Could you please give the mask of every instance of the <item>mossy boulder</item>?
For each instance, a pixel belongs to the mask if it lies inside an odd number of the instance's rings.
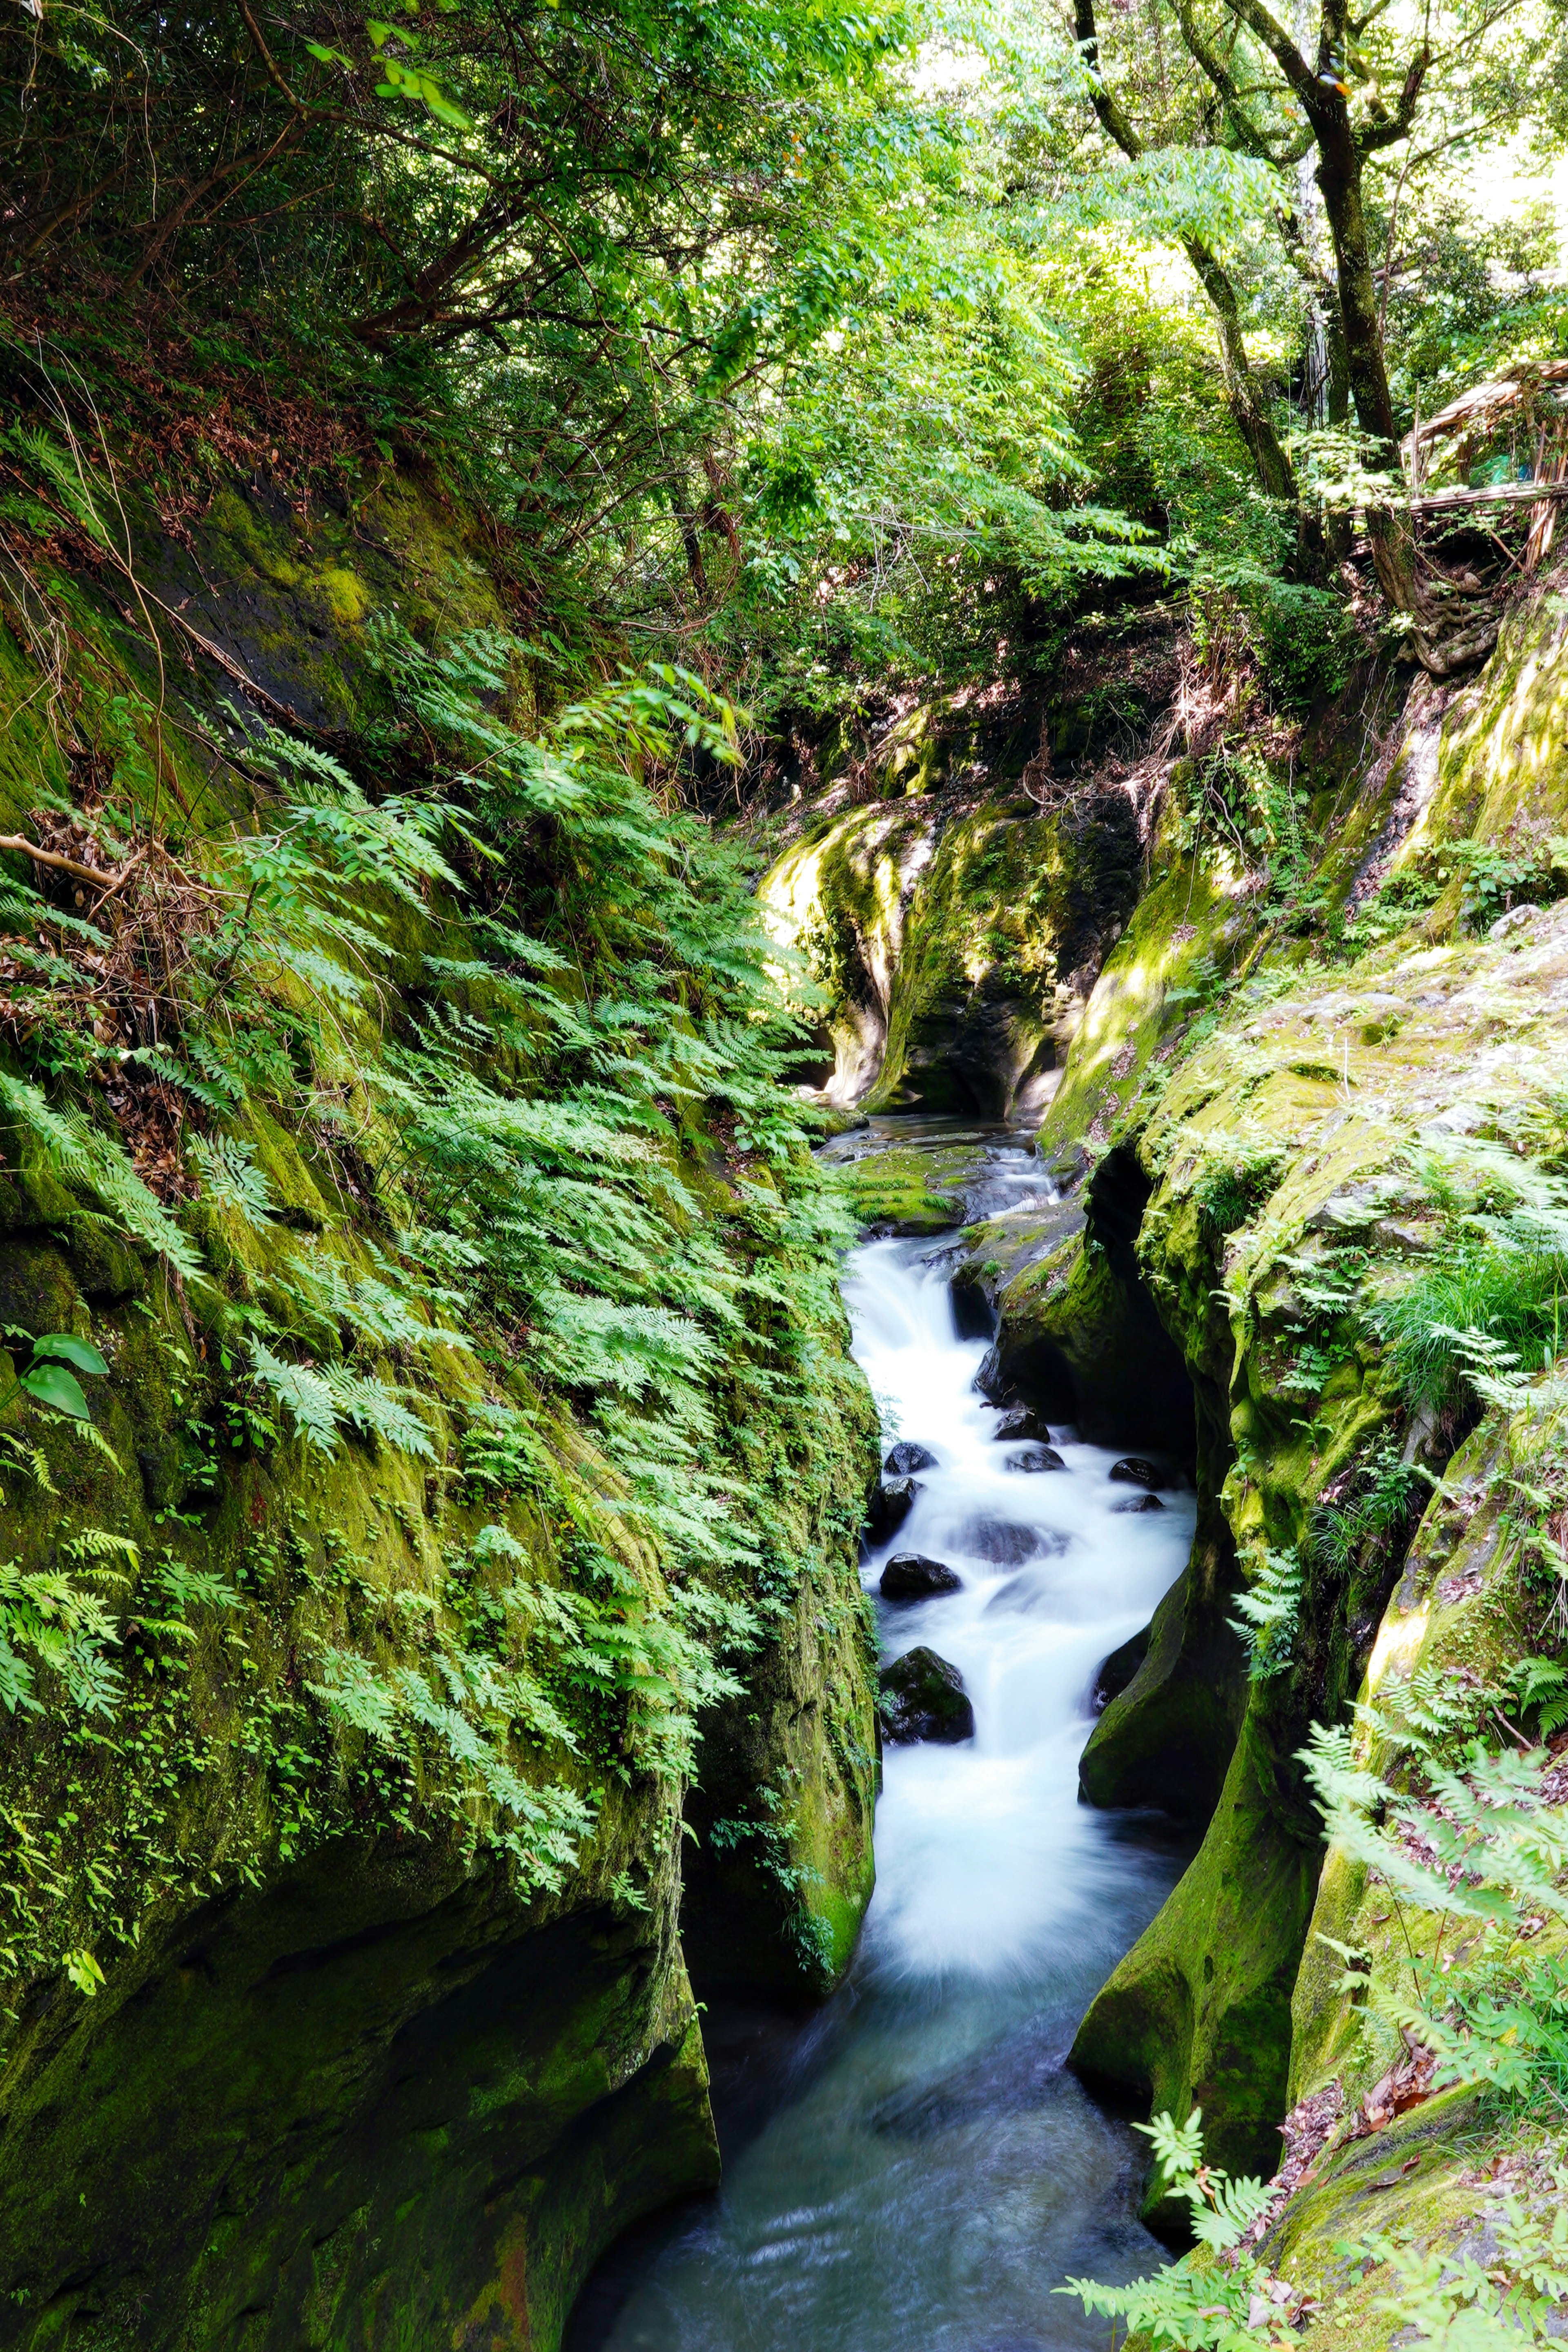
[[[1270,2175],[1276,2168],[1289,2059],[1291,1996],[1321,1860],[1316,1843],[1295,1836],[1279,1802],[1279,1764],[1259,1727],[1249,1720],[1239,1739],[1200,1853],[1161,1912],[1096,1997],[1075,2038],[1070,2063],[1081,2073],[1184,2120],[1195,2105],[1203,2109],[1208,2154],[1229,2170]],[[1146,2216],[1174,2223],[1180,2215],[1163,2210],[1157,2184],[1145,2205]]]
[[[922,1742],[954,1744],[974,1737],[974,1713],[958,1669],[925,1645],[910,1649],[882,1669],[879,1681],[878,1712],[885,1738],[898,1745]]]

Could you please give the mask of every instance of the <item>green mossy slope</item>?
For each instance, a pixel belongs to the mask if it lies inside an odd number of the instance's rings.
[[[461,1042],[457,1139],[532,1115],[523,1081],[545,1038],[587,1005],[570,975],[520,1021],[450,873],[399,898],[368,872],[338,893],[372,982],[320,1032],[305,1116],[267,1091],[173,1109],[174,1076],[63,1080],[58,1129],[33,1079],[36,1026],[13,1016],[0,1071],[13,1113],[0,1186],[0,1422],[7,1444],[0,1528],[8,1731],[3,1773],[5,2011],[0,2041],[0,2342],[25,2347],[551,2347],[595,2255],[638,2215],[718,2177],[700,2032],[680,1935],[683,1861],[697,1830],[733,1906],[702,1958],[748,1981],[818,1994],[842,1972],[869,1891],[875,1746],[870,1648],[854,1561],[877,1429],[832,1284],[839,1215],[796,1142],[770,1160],[725,1096],[681,1097],[642,1152],[665,1255],[683,1259],[709,1326],[688,1454],[649,1460],[635,1409],[593,1410],[605,1374],[516,1314],[474,1254],[441,1255],[429,1192],[409,1213],[409,1130],[437,1106],[407,1091],[423,1021]],[[476,529],[433,488],[387,476],[369,499],[299,516],[258,484],[225,484],[184,548],[139,518],[138,574],[193,666],[162,704],[149,649],[91,570],[40,572],[68,622],[73,705],[68,729],[14,640],[4,637],[5,822],[26,833],[106,792],[181,813],[179,853],[193,874],[277,818],[247,761],[264,713],[289,713],[322,756],[363,758],[381,807],[405,739],[376,614],[425,633],[495,628],[510,595]],[[16,1390],[31,1336],[66,1332],[101,1352],[90,1436]],[[304,955],[268,975],[279,1034],[300,1044],[329,981]],[[590,1352],[620,1326],[574,1308],[586,1268],[567,1265],[554,1308]],[[766,1818],[767,1842],[737,1851],[714,1833],[726,1808]],[[640,1345],[687,1344],[685,1325],[631,1310]],[[499,698],[524,735],[537,707],[525,672]],[[611,1188],[599,1191],[606,1227],[644,1213]],[[689,1450],[708,1429],[701,1508]]]

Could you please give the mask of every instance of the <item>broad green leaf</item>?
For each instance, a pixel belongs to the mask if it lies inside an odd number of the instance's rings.
[[[85,1395],[76,1377],[62,1366],[46,1363],[23,1374],[18,1384],[39,1402],[55,1411],[84,1422],[90,1418]]]
[[[33,1356],[35,1366],[46,1360],[56,1360],[74,1366],[79,1372],[98,1376],[106,1375],[110,1368],[97,1347],[68,1334],[52,1334],[37,1339],[33,1344]]]

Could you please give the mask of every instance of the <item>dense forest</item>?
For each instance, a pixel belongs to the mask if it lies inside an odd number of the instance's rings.
[[[0,2346],[168,2352],[635,2347],[685,2352],[1088,2347],[1102,2323],[1193,2350],[1549,2341],[1568,2308],[1568,1425],[1562,1377],[1568,1274],[1568,9],[1542,0],[401,0],[387,20],[325,1],[223,0],[201,11],[17,0],[0,46]],[[746,2067],[826,2001],[789,2099],[861,2016],[866,2149],[1071,2112],[1016,2168],[1077,2204],[877,2302],[763,2300],[668,2268],[578,2297],[626,2231],[739,2179],[718,2233],[806,2209]],[[1036,1687],[1101,1847],[996,1852],[1042,1904],[1029,1954],[914,1961],[910,1773],[977,1737],[963,1678],[896,1604],[1042,1615],[1047,1558],[1088,1559],[1110,1637]],[[949,1429],[899,1425],[876,1317],[902,1317],[956,1381]],[[945,1526],[941,1445],[974,1423],[1035,1502]],[[964,1971],[1013,1987],[1003,2011],[940,2008]]]

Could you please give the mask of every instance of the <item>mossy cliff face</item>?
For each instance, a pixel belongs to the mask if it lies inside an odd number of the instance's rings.
[[[1155,1309],[1190,1381],[1200,1522],[1190,1569],[1156,1614],[1143,1663],[1102,1716],[1082,1759],[1084,1793],[1100,1804],[1154,1803],[1208,1821],[1202,1850],[1170,1901],[1089,2009],[1073,2053],[1082,2071],[1181,2116],[1200,2104],[1209,2152],[1232,2169],[1273,2173],[1288,2105],[1342,2069],[1346,2005],[1328,1990],[1340,1967],[1311,1935],[1362,1939],[1363,1895],[1323,1844],[1297,1754],[1312,1723],[1340,1720],[1386,1647],[1409,1663],[1416,1569],[1424,1591],[1466,1589],[1464,1517],[1434,1504],[1405,1566],[1425,1486],[1454,1444],[1452,1422],[1410,1410],[1368,1313],[1408,1281],[1438,1244],[1430,1196],[1410,1179],[1410,1154],[1447,1152],[1468,1136],[1523,1136],[1555,1087],[1568,1040],[1568,910],[1554,903],[1551,850],[1568,797],[1560,719],[1568,670],[1563,598],[1549,590],[1510,614],[1494,658],[1468,688],[1413,696],[1403,735],[1361,782],[1342,780],[1310,804],[1323,847],[1284,904],[1156,834],[1152,882],[1090,995],[1038,1150],[1086,1213],[1086,1227],[1008,1257],[989,1228],[973,1236],[1000,1311],[998,1356],[1025,1393],[1079,1386],[1088,1413],[1136,1378],[1138,1318]],[[1236,1597],[1292,1561],[1300,1580],[1284,1663],[1250,1680]],[[1291,910],[1307,903],[1356,926],[1328,964]],[[1422,2152],[1450,2128],[1435,2114],[1402,2124]],[[1508,877],[1489,885],[1493,851],[1511,862],[1518,906],[1499,922]],[[1344,2153],[1345,2181],[1380,2170],[1359,2142]],[[1321,2264],[1337,2227],[1330,2197],[1313,2242]],[[1433,2215],[1449,2213],[1434,2170]]]
[[[1142,851],[1135,810],[1126,793],[1110,788],[1042,812],[1028,798],[967,801],[928,793],[854,809],[807,834],[774,864],[762,887],[778,937],[802,950],[828,1002],[826,1026],[836,1060],[826,1095],[833,1103],[1009,1118],[1046,1100],[1106,950],[1130,915],[1141,882]]]
[[[1295,1991],[1289,2099],[1314,2105],[1325,2119],[1321,2151],[1274,2217],[1261,2251],[1272,2268],[1333,2308],[1335,2342],[1371,2347],[1388,2344],[1394,2323],[1376,2304],[1390,2284],[1385,2269],[1347,2260],[1345,2249],[1374,2232],[1420,2243],[1446,2260],[1494,2255],[1502,2198],[1542,2185],[1552,2160],[1551,2120],[1465,2089],[1440,2094],[1365,2127],[1368,2094],[1405,2053],[1390,2025],[1375,2019],[1376,1995],[1400,1997],[1409,1980],[1411,1947],[1428,1954],[1447,1942],[1461,1952],[1472,1927],[1395,1901],[1387,1885],[1335,1844],[1327,1850]],[[1442,1491],[1428,1503],[1380,1628],[1360,1696],[1386,1703],[1419,1675],[1455,1696],[1499,1685],[1520,1654],[1521,1630],[1538,1621],[1542,1595],[1529,1589],[1518,1540],[1505,1523],[1520,1479],[1549,1475],[1563,1444],[1560,1405],[1538,1396],[1515,1413],[1491,1412],[1449,1463]],[[1354,1737],[1354,1761],[1387,1771],[1391,1762],[1363,1721]],[[1562,1922],[1544,1918],[1532,1932],[1534,1951],[1548,1958],[1565,1946]],[[1354,1988],[1328,1938],[1362,1955]]]
[[[698,1104],[658,1146],[675,1209],[665,1248],[710,1235],[702,1276],[729,1282],[722,1339],[701,1357],[712,1415],[705,1465],[739,1531],[700,1576],[636,1498],[626,1424],[597,1417],[458,1268],[394,1297],[407,1235],[384,1205],[388,1138],[357,1090],[412,1003],[426,1018],[450,986],[470,1022],[496,1009],[464,919],[437,889],[391,907],[366,879],[362,899],[392,943],[368,1008],[343,1013],[344,1060],[314,1119],[290,1126],[253,1099],[219,1120],[199,1184],[162,1128],[135,1129],[142,1167],[174,1181],[126,1226],[103,1192],[110,1116],[88,1091],[85,1127],[12,1126],[0,1187],[0,1422],[8,1433],[0,1537],[9,1694],[3,1774],[5,1990],[0,2046],[0,2342],[28,2347],[552,2347],[586,2269],[637,2216],[718,2178],[701,2036],[682,1937],[685,1859],[700,1835],[691,1959],[716,1978],[816,1994],[843,1969],[869,1889],[875,1717],[855,1542],[876,1457],[875,1412],[847,1353],[819,1193],[736,1140],[733,1111]],[[94,776],[146,774],[192,814],[183,856],[247,803],[241,772],[205,758],[200,730],[253,742],[258,708],[353,735],[389,718],[369,619],[395,603],[414,625],[493,626],[507,604],[479,534],[429,488],[393,482],[302,520],[256,484],[223,488],[186,553],[147,529],[141,573],[190,622],[191,684],[155,742],[144,730],[149,658],[89,571],[52,582],[74,631],[75,733],[44,725],[47,700],[14,639],[0,638],[15,726],[0,731],[8,826]],[[360,1408],[313,1444],[241,1370],[258,1329]],[[90,1342],[110,1369],[89,1379],[95,1436],[16,1391],[32,1334]],[[521,1066],[516,1031],[475,1055],[500,1086]]]

